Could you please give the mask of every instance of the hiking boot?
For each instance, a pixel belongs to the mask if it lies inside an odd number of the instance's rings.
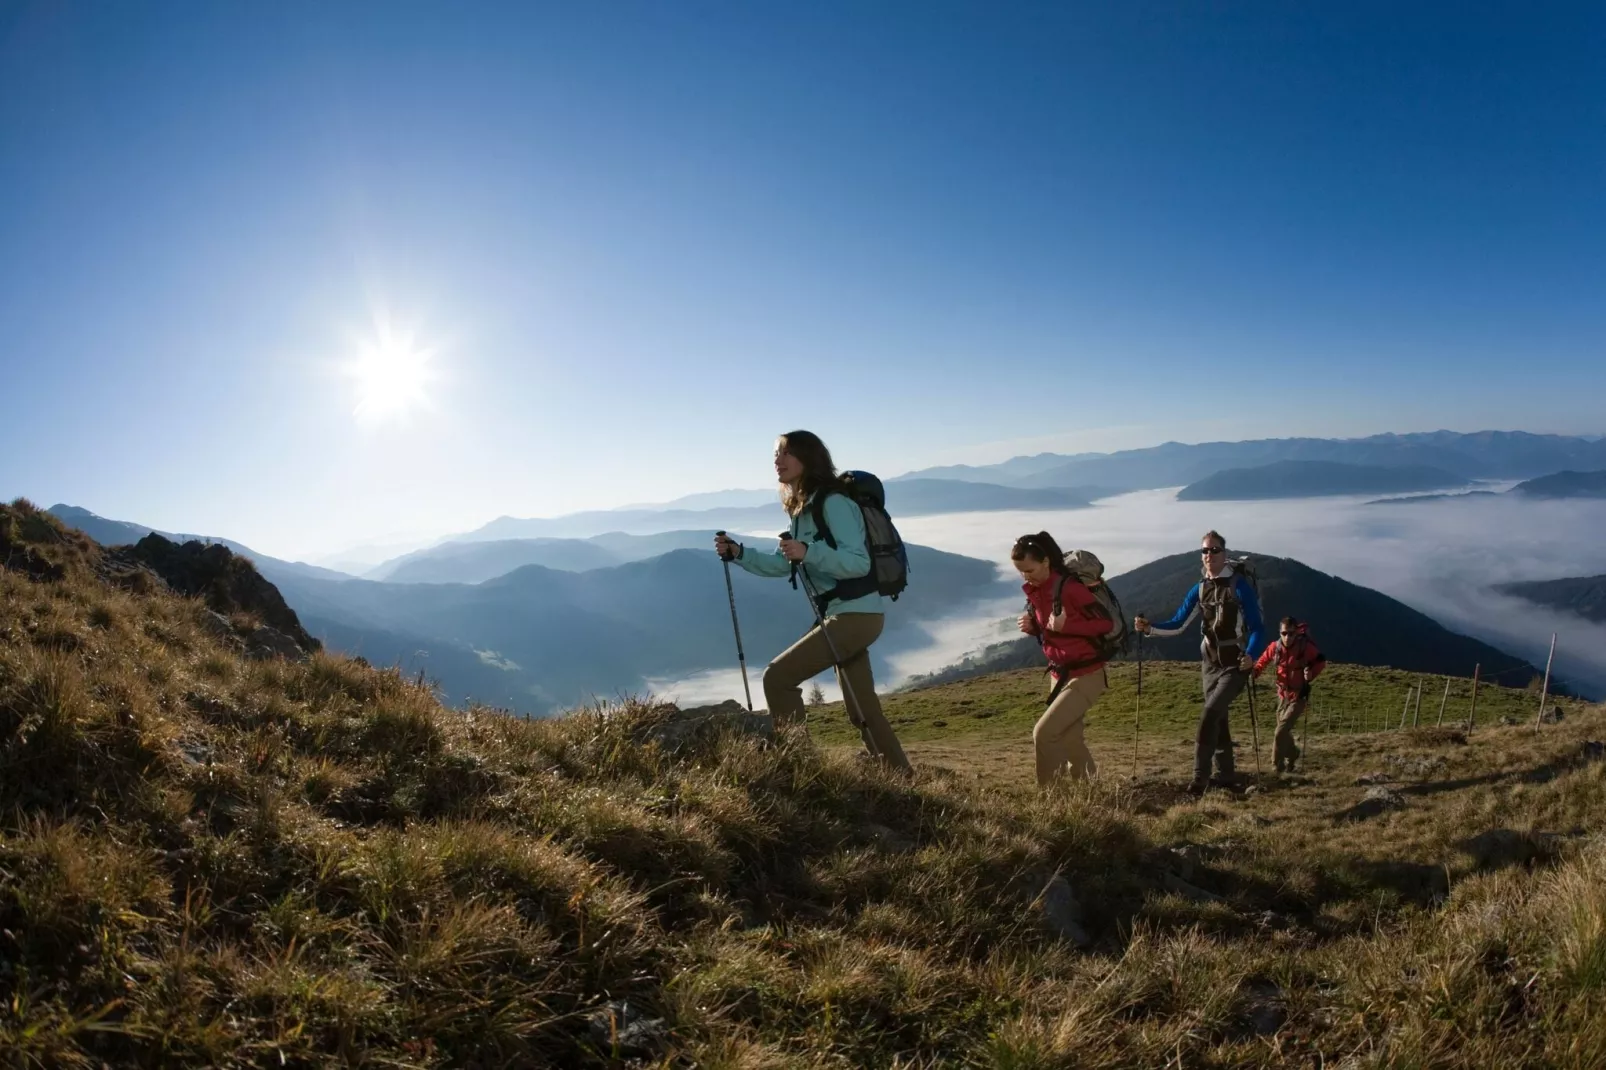
[[[1207,784],[1203,781],[1196,780],[1191,782],[1183,789],[1186,794],[1197,797],[1204,795],[1207,789]]]
[[[1239,776],[1233,771],[1220,772],[1209,780],[1209,785],[1221,788],[1233,789],[1239,786]]]

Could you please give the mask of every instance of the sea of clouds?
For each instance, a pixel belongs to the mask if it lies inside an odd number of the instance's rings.
[[[1179,502],[1173,489],[1128,493],[1079,510],[969,513],[899,519],[905,540],[994,562],[1011,574],[1008,551],[1018,535],[1048,529],[1064,547],[1090,548],[1105,562],[1108,575],[1117,575],[1168,554],[1194,550],[1204,530],[1219,529],[1235,549],[1298,559],[1309,566],[1392,596],[1458,631],[1481,639],[1543,667],[1552,633],[1557,633],[1556,677],[1592,697],[1606,695],[1606,627],[1494,592],[1494,584],[1606,573],[1606,500],[1534,501],[1503,495],[1373,504],[1369,496],[1247,502]],[[957,616],[920,623],[928,642],[888,658],[892,678],[880,682],[888,687],[955,662],[966,653],[1014,634],[1008,620],[1019,610],[1020,598],[975,604]],[[741,695],[741,678],[736,668],[716,668],[690,677],[649,682],[655,691],[686,703],[720,700]],[[762,666],[749,666],[756,707],[764,704],[757,688]],[[819,679],[830,698],[837,696],[828,673]]]

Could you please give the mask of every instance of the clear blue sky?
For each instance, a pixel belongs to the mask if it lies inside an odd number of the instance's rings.
[[[767,482],[771,436],[795,425],[820,430],[844,463],[888,472],[1037,451],[1127,448],[1161,441],[1480,427],[1606,432],[1606,5],[874,4],[0,3],[0,496],[71,502],[117,518],[236,537],[274,554],[311,554],[391,531],[467,529],[499,514],[539,515]],[[348,371],[384,317],[431,354],[412,401],[359,419],[362,382]]]

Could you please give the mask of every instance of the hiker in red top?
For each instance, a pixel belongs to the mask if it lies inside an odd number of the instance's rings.
[[[1037,781],[1045,789],[1063,774],[1077,781],[1093,775],[1097,766],[1083,739],[1087,712],[1107,688],[1105,665],[1107,657],[1092,640],[1116,630],[1120,626],[1106,614],[1086,585],[1070,574],[1059,546],[1047,531],[1018,538],[1010,556],[1021,575],[1028,606],[1017,622],[1021,632],[1038,637],[1047,658],[1054,683],[1047,708],[1033,729]],[[1054,613],[1056,596],[1062,605],[1059,614]]]
[[[1293,772],[1300,753],[1294,742],[1294,726],[1304,712],[1311,693],[1311,683],[1325,667],[1326,658],[1309,638],[1306,625],[1289,615],[1280,621],[1278,642],[1268,645],[1255,664],[1254,673],[1257,677],[1270,665],[1275,664],[1279,703],[1274,749],[1276,772]]]

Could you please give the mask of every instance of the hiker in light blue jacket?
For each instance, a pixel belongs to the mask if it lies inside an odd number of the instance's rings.
[[[795,430],[778,438],[775,450],[775,468],[784,507],[791,518],[788,534],[773,554],[747,553],[742,545],[722,535],[715,537],[715,549],[751,574],[773,578],[787,578],[797,566],[819,595],[818,609],[841,660],[837,673],[845,680],[845,706],[850,693],[859,709],[848,709],[870,752],[892,767],[907,771],[910,764],[876,697],[868,650],[884,628],[884,610],[873,569],[861,506],[839,490],[840,484],[830,452],[816,434]],[[762,680],[767,705],[777,727],[804,722],[806,712],[801,685],[834,664],[829,646],[819,625],[769,663]],[[835,546],[822,538],[811,507],[818,501]]]

